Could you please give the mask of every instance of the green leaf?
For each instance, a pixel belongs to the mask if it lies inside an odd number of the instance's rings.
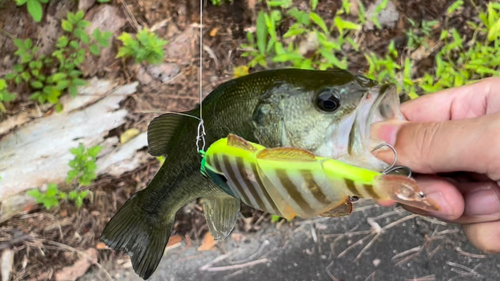
[[[69,86],[70,82],[69,80],[62,80],[57,83],[56,88],[57,89],[61,91],[65,89]]]
[[[39,190],[37,189],[34,189],[27,191],[27,194],[32,197],[35,198],[35,199],[40,198],[41,194]]]
[[[78,90],[76,85],[71,85],[69,88],[69,92],[72,97],[74,97],[78,94]]]
[[[447,10],[447,14],[449,15],[453,13],[456,10],[462,7],[463,3],[463,0],[459,0],[455,2],[451,5],[449,7]]]
[[[265,54],[267,39],[268,31],[265,19],[266,14],[264,12],[260,11],[257,19],[256,28],[257,46],[260,53],[261,54]]]
[[[90,26],[90,22],[83,20],[82,20],[78,22],[77,25],[78,28],[84,29],[89,26]]]
[[[100,53],[99,47],[97,45],[93,44],[89,47],[90,52],[95,55],[99,55]]]
[[[31,86],[36,89],[40,89],[43,88],[43,84],[41,82],[37,81],[33,81],[32,83],[31,81]]]
[[[19,6],[24,4],[28,1],[26,0],[16,0],[17,7],[18,6]]]
[[[58,40],[57,47],[60,48],[66,47],[69,41],[68,37],[66,36],[61,36]]]
[[[102,150],[102,146],[96,146],[89,148],[88,151],[89,156],[95,159],[100,151]]]
[[[56,184],[50,183],[47,188],[47,190],[46,195],[49,196],[54,196],[58,193],[58,189]]]
[[[57,112],[59,113],[63,111],[64,107],[61,103],[57,103],[56,106],[56,112]]]
[[[62,26],[63,30],[67,31],[68,32],[72,32],[73,30],[73,25],[70,21],[66,20],[62,20]]]
[[[17,73],[15,72],[10,72],[12,73],[8,73],[5,77],[5,79],[10,80],[14,79],[17,75]]]
[[[58,82],[63,79],[67,78],[67,74],[65,73],[64,73],[58,72],[60,73],[56,73],[52,75],[49,79],[52,81],[57,83]]]
[[[488,32],[488,39],[490,42],[496,40],[500,35],[500,18],[498,18],[496,22],[491,26]]]
[[[327,34],[329,33],[327,28],[326,25],[323,20],[320,16],[313,12],[310,12],[309,17],[310,15],[311,20],[315,23]]]
[[[93,34],[94,39],[98,41],[100,38],[101,40],[101,32],[99,28],[95,28],[97,29],[94,29]]]
[[[80,208],[82,205],[83,201],[81,197],[77,197],[75,201],[77,208]]]
[[[27,3],[27,7],[28,11],[36,22],[40,22],[43,13],[41,4],[40,3],[38,0],[28,0]]]
[[[75,18],[77,21],[81,21],[82,20],[84,16],[84,12],[81,10],[80,10],[75,14]]]
[[[77,41],[73,40],[71,42],[70,40],[69,46],[75,49],[79,49],[80,47],[79,43]]]
[[[69,199],[73,200],[77,198],[78,196],[78,195],[77,191],[71,191],[68,195]]]
[[[23,70],[23,66],[21,64],[18,64],[14,65],[14,70],[18,72],[22,72]]]
[[[21,73],[21,76],[24,81],[28,82],[30,80],[31,76],[29,72],[25,72]]]

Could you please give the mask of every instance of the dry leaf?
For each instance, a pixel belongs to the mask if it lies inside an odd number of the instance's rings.
[[[204,238],[204,240],[202,244],[198,249],[198,251],[207,251],[212,249],[217,243],[213,237],[210,233],[211,232],[207,232]]]
[[[173,235],[175,236],[170,237],[169,242],[168,240],[167,247],[169,247],[175,245],[181,242],[182,242],[182,236],[178,235]]]
[[[75,280],[79,277],[83,276],[91,265],[96,263],[98,254],[97,250],[93,248],[90,248],[84,252],[87,254],[79,259],[73,265],[65,267],[60,271],[56,273],[55,277],[56,281],[62,280],[67,281],[71,280]]]
[[[132,128],[123,133],[120,137],[120,143],[123,144],[127,142],[139,134],[140,132],[138,129]]]
[[[103,242],[99,242],[96,246],[96,248],[100,250],[103,249],[108,249],[108,248]]]
[[[211,30],[210,35],[212,37],[213,37],[217,34],[218,30],[218,28],[215,28]]]

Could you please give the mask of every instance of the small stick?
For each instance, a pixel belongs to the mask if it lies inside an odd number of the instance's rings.
[[[215,272],[231,270],[235,269],[239,269],[247,267],[250,267],[258,264],[270,262],[270,260],[266,258],[262,259],[246,263],[242,264],[229,266],[213,267],[204,269],[206,271]]]

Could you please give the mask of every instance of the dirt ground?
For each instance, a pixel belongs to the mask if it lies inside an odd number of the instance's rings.
[[[282,261],[253,266],[247,271],[243,268],[232,280],[342,280],[403,280],[435,274],[437,279],[410,279],[415,280],[447,280],[454,277],[452,267],[447,261],[465,264],[471,268],[480,263],[485,270],[483,275],[470,274],[455,280],[489,280],[500,273],[498,257],[470,256],[468,261],[452,259],[457,253],[457,247],[464,247],[472,251],[457,228],[413,218],[403,228],[386,233],[368,252],[360,264],[349,262],[357,256],[352,254],[337,263],[330,276],[324,269],[332,262],[329,237],[339,237],[323,229],[312,238],[309,224],[302,222],[281,225],[282,230],[276,232],[276,224],[270,223],[270,216],[244,206],[235,232],[228,241],[202,252],[197,251],[208,231],[201,206],[194,202],[178,212],[173,234],[178,239],[171,239],[172,254],[168,254],[154,280],[219,280],[226,270],[197,272],[198,267],[229,251],[224,246],[244,241],[241,248],[249,256],[254,246],[263,244],[265,233],[274,232],[279,241],[274,247],[278,250],[269,259]],[[10,280],[55,280],[57,273],[74,265],[89,269],[88,274],[79,276],[80,280],[105,280],[111,277],[117,280],[126,280],[114,275],[126,274],[134,281],[127,255],[106,248],[99,241],[100,233],[109,219],[132,194],[141,189],[151,180],[159,167],[159,162],[153,159],[139,168],[120,177],[102,176],[89,188],[93,191],[93,198],[84,202],[83,208],[77,210],[69,203],[49,211],[36,207],[0,223],[0,250],[11,249],[15,255]],[[151,119],[163,112],[188,110],[198,102],[199,78],[198,37],[199,1],[114,0],[110,3],[115,9],[116,22],[123,21],[115,33],[136,32],[138,26],[156,27],[156,33],[168,41],[165,60],[173,69],[167,83],[159,83],[144,76],[138,67],[120,60],[109,64],[120,43],[114,38],[112,51],[102,60],[86,66],[87,79],[93,76],[117,80],[123,83],[140,80],[139,90],[121,105],[132,112],[124,125],[108,133],[110,137],[120,135],[131,127],[144,131]],[[203,18],[204,30],[203,91],[205,96],[220,83],[232,78],[234,68],[246,64],[249,59],[241,57],[240,45],[246,38],[246,29],[255,25],[255,13],[263,5],[255,1],[237,1],[216,8],[207,0]],[[45,8],[41,24],[34,23],[25,8],[17,8],[14,1],[0,0],[0,77],[9,72],[15,63],[15,47],[12,38],[32,38],[48,54],[61,29],[55,23],[65,17],[67,11],[75,11],[79,4],[71,0],[51,1]],[[391,39],[395,39],[398,50],[403,50],[407,40],[403,31],[410,24],[405,19],[410,18],[416,21],[438,19],[453,0],[410,0],[406,1],[393,1],[400,15],[395,28],[364,32],[361,48],[383,54]],[[433,256],[434,260],[419,256],[420,261],[396,267],[393,262],[384,259],[426,243],[436,232],[447,237],[447,229],[456,239],[447,238]],[[378,210],[368,209],[351,218],[320,221],[321,227],[337,232],[354,231],[357,222],[363,222],[365,231],[370,228],[365,218],[384,214]],[[7,113],[0,117],[2,119],[37,106],[26,94],[21,94],[17,100],[7,106]],[[318,12],[329,23],[342,1],[327,0],[319,1]],[[86,16],[89,20],[102,9],[95,1],[79,1],[91,3],[86,7]],[[464,11],[452,24],[461,27],[463,22],[474,15],[469,4]],[[351,58],[350,70],[356,72],[366,70],[366,60]],[[432,67],[432,56],[417,63],[418,72]],[[382,259],[380,275],[369,275],[377,270],[374,259]],[[81,252],[87,253],[94,262],[82,261]],[[186,265],[175,270],[170,264],[177,259],[174,267],[181,262]],[[12,90],[19,93],[27,93],[22,86]],[[297,6],[306,5],[309,1],[295,1]],[[364,0],[366,8],[376,1]],[[317,246],[320,239],[324,239],[322,246]],[[257,66],[252,72],[262,69]],[[417,236],[418,242],[411,240]],[[164,279],[158,276],[170,276]]]

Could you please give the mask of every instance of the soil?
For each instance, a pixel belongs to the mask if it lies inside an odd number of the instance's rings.
[[[94,247],[98,249],[98,262],[109,272],[131,271],[124,268],[128,257],[122,253],[107,249],[98,243],[100,234],[108,220],[132,194],[141,189],[152,179],[159,167],[158,161],[153,160],[138,169],[117,178],[108,176],[99,178],[90,188],[94,196],[79,209],[70,204],[64,204],[50,211],[39,208],[33,208],[20,215],[0,223],[0,250],[11,249],[15,252],[13,269],[9,280],[55,280],[56,273],[80,259],[78,253]],[[199,22],[199,1],[114,0],[110,2],[127,21],[118,32],[136,33],[137,24],[151,28],[159,23],[165,23],[155,32],[169,43],[165,61],[179,65],[179,73],[168,83],[141,84],[137,92],[121,105],[132,110],[127,124],[109,133],[109,137],[119,135],[130,128],[136,128],[144,132],[150,120],[162,112],[188,110],[198,104],[199,86],[199,60],[197,30],[192,27]],[[203,69],[203,94],[207,94],[220,83],[232,78],[234,67],[245,65],[249,60],[241,56],[240,44],[246,40],[246,30],[255,25],[255,14],[263,5],[257,1],[237,1],[217,7],[206,1],[203,17],[204,30],[203,41],[209,51],[204,52]],[[0,77],[8,73],[16,62],[14,38],[29,39],[39,43],[54,19],[59,20],[65,16],[67,11],[76,11],[77,3],[71,0],[54,1],[44,7],[44,16],[39,24],[34,22],[24,7],[17,7],[14,1],[0,0]],[[398,51],[403,51],[407,40],[403,31],[411,24],[405,19],[410,18],[417,22],[423,20],[442,20],[442,14],[454,0],[411,0],[407,1],[393,1],[400,16],[395,28],[381,31],[363,31],[362,50],[384,54],[391,40],[395,38]],[[197,202],[193,202],[177,213],[173,234],[182,237],[182,249],[194,249],[191,244],[200,245],[208,230],[202,209]],[[235,233],[252,236],[257,239],[266,231],[273,228],[268,214],[244,206]],[[124,82],[139,80],[137,68],[123,60],[118,60],[112,68],[101,66],[95,75]],[[11,90],[20,94],[16,101],[6,106],[7,111],[1,119],[37,105],[29,99],[27,88],[15,87]],[[311,273],[301,277],[292,277],[298,270],[273,274],[271,270],[250,272],[253,279],[245,277],[240,280],[274,279],[287,280],[313,280]],[[319,3],[317,11],[329,24],[333,18],[336,9],[341,6],[341,0],[324,0]],[[465,0],[466,9],[449,23],[464,30],[462,23],[475,15],[472,6]],[[349,70],[356,72],[365,70],[367,66],[363,56],[350,58]],[[94,274],[83,276],[82,280],[106,280],[100,267],[94,264],[90,269]],[[416,64],[419,72],[431,68],[432,55]],[[336,272],[341,280],[366,280],[349,278],[349,272]],[[308,6],[309,0],[293,1],[299,8]],[[200,280],[180,274],[176,280]],[[390,279],[376,278],[372,280],[395,280],[397,275],[383,275]],[[117,51],[119,41],[114,38],[112,50]],[[323,270],[317,280],[324,280],[328,278]],[[88,10],[89,14],[101,4],[95,3]],[[365,8],[371,5],[375,0],[364,0]],[[59,26],[52,26],[55,33],[62,32]],[[256,67],[249,72],[259,71],[263,68]],[[283,255],[300,255],[292,251]],[[214,277],[202,280],[221,280]],[[235,236],[227,239],[235,240]]]

